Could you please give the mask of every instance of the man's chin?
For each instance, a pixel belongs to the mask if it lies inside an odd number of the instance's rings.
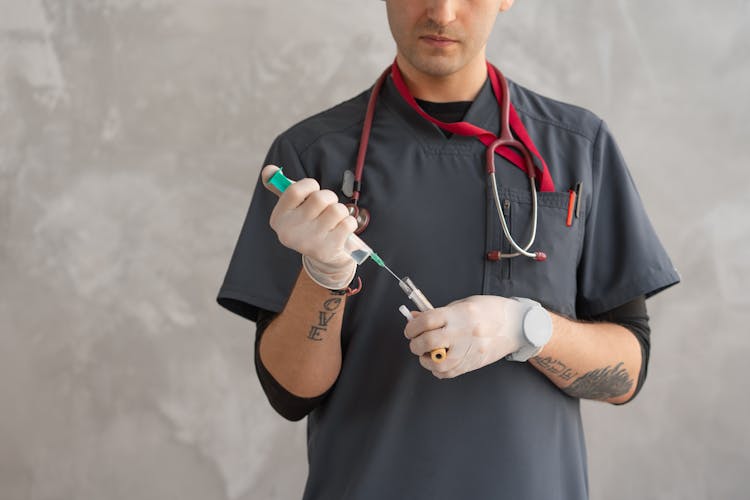
[[[420,56],[409,60],[409,63],[417,70],[425,75],[437,78],[446,77],[451,75],[458,71],[462,66],[460,61],[456,56],[433,55],[428,55],[424,56]]]

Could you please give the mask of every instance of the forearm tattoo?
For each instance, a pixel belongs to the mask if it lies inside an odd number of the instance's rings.
[[[571,384],[563,389],[568,395],[578,398],[604,400],[624,395],[632,388],[633,382],[629,375],[622,362],[620,362],[613,369],[611,366],[591,371],[578,378]]]
[[[307,336],[309,340],[320,341],[324,340],[322,336],[327,330],[328,325],[335,315],[343,300],[339,297],[336,297],[327,299],[323,302],[322,309],[319,313],[317,324],[312,325]]]
[[[535,359],[540,366],[549,372],[567,381],[578,375],[578,372],[568,367],[558,359],[554,359],[551,357],[546,357],[542,358],[538,357]]]

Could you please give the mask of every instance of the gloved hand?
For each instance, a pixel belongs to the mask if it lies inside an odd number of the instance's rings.
[[[443,307],[423,312],[413,312],[414,319],[408,322],[404,332],[405,336],[411,340],[410,347],[413,354],[419,356],[421,365],[439,378],[451,378],[495,362],[516,351],[525,345],[526,341],[522,328],[522,320],[527,307],[515,300],[498,296],[478,295],[455,301]],[[448,347],[447,358],[438,364],[431,360],[430,351],[442,347]]]
[[[279,168],[273,165],[266,165],[261,174],[265,186],[280,197],[270,217],[270,225],[283,245],[302,254],[304,268],[313,281],[326,288],[333,289],[343,289],[351,283],[356,273],[356,263],[344,249],[344,243],[357,227],[356,221],[348,212],[346,206],[338,202],[338,196],[330,190],[321,190],[317,180],[306,178],[294,183],[282,193],[266,183]]]

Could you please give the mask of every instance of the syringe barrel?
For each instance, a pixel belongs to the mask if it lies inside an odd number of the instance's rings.
[[[347,252],[358,265],[360,265],[366,261],[368,257],[370,257],[373,251],[368,245],[355,234],[350,234],[344,244],[344,247]]]

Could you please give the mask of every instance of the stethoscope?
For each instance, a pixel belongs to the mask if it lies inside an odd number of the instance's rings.
[[[485,166],[492,189],[496,210],[501,223],[503,234],[514,252],[504,253],[497,251],[489,252],[487,259],[494,260],[523,256],[539,261],[544,261],[547,257],[545,253],[540,251],[529,251],[536,238],[538,215],[538,206],[536,181],[537,169],[525,144],[515,139],[511,131],[510,122],[511,110],[507,80],[499,70],[488,63],[488,72],[496,95],[500,93],[499,102],[501,125],[500,136],[491,141],[487,144]],[[520,154],[521,160],[529,181],[532,201],[531,216],[531,229],[527,244],[520,245],[511,234],[505,215],[501,207],[495,170],[495,152],[500,148],[508,148]],[[377,100],[383,85],[389,75],[393,76],[394,82],[402,95],[422,116],[444,128],[453,131],[448,127],[453,124],[444,124],[426,115],[416,103],[408,91],[395,61],[392,66],[385,70],[373,86],[369,99],[359,143],[350,200],[346,205],[350,213],[357,221],[356,235],[362,233],[367,227],[371,219],[369,210],[358,205],[361,195],[363,169]],[[545,168],[540,170],[541,183],[551,187],[549,172],[541,157],[537,154]],[[474,129],[471,133],[455,131],[464,135],[474,135],[477,131],[494,136],[488,132],[466,124]],[[516,124],[523,128],[516,116],[514,116]]]

